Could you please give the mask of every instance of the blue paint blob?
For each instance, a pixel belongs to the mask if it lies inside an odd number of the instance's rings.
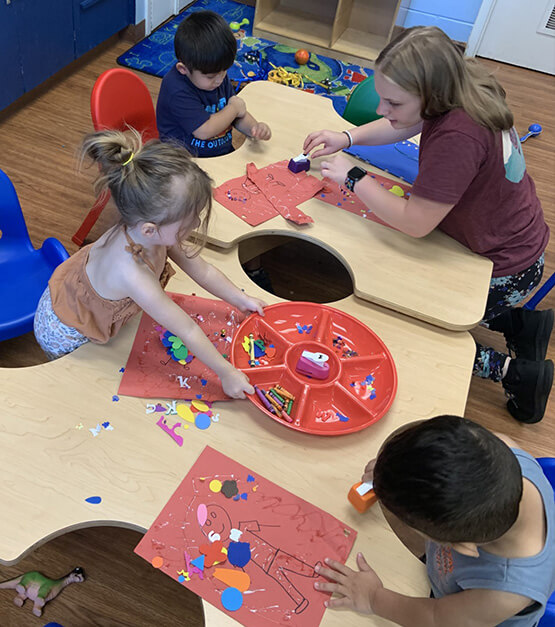
[[[243,595],[237,588],[229,587],[222,592],[221,598],[222,604],[225,609],[229,611],[235,611],[241,608],[243,601]]]
[[[87,498],[86,497],[86,502],[93,504],[97,504],[101,503],[101,499],[102,500],[100,496],[92,496]]]
[[[246,565],[250,560],[251,556],[251,551],[249,542],[231,542],[228,548],[228,559],[231,564],[238,567],[242,567]]]
[[[211,418],[205,413],[200,413],[195,416],[195,426],[199,429],[203,430],[208,429],[211,423]]]

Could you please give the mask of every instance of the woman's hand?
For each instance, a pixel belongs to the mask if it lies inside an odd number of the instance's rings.
[[[349,146],[349,139],[346,133],[326,130],[321,130],[309,134],[305,140],[303,146],[303,153],[308,154],[317,146],[323,143],[323,147],[316,151],[310,156],[313,158],[330,154],[337,152]]]
[[[232,367],[226,374],[221,377],[221,381],[223,390],[227,396],[237,399],[244,399],[246,394],[254,394],[255,391],[253,386],[249,382],[248,377],[242,372]]]
[[[368,565],[362,553],[357,553],[357,560],[359,571],[353,570],[339,562],[326,558],[325,562],[329,568],[317,565],[315,569],[318,574],[332,581],[334,583],[322,582],[316,582],[313,586],[318,590],[343,595],[339,598],[333,598],[325,602],[326,607],[337,609],[350,609],[365,614],[373,614],[373,603],[376,592],[383,587],[383,583],[372,568]]]
[[[354,166],[352,162],[348,158],[341,154],[342,155],[337,155],[321,163],[321,170],[322,176],[327,177],[340,185],[344,185],[348,173]]]
[[[267,303],[266,303],[260,299],[250,296],[245,293],[242,293],[241,297],[236,305],[239,310],[243,312],[247,312],[247,311],[259,313],[262,316],[264,316],[263,308],[267,306]]]

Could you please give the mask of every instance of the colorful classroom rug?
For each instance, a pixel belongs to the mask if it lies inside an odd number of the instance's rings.
[[[236,33],[238,48],[236,60],[228,73],[232,81],[237,82],[239,87],[252,80],[265,80],[274,67],[281,67],[290,72],[302,71],[303,77],[301,89],[330,98],[337,113],[342,115],[346,105],[348,95],[357,84],[374,72],[370,69],[311,52],[307,65],[299,66],[294,59],[296,48],[253,36],[254,8],[229,0],[197,0],[195,3],[120,56],[117,60],[121,65],[162,78],[176,62],[173,45],[174,36],[179,23],[194,11],[211,10],[220,14],[230,23],[248,21]],[[309,52],[311,46],[305,46]]]

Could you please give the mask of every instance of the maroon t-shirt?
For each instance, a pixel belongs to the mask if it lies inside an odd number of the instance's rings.
[[[545,250],[549,237],[549,230],[532,180],[526,171],[521,145],[515,129],[494,133],[472,120],[464,110],[456,109],[434,119],[424,121],[420,144],[419,172],[412,190],[413,195],[439,202],[455,205],[438,226],[443,231],[473,251],[492,260],[494,264],[493,276],[503,276],[517,273],[531,266]]]

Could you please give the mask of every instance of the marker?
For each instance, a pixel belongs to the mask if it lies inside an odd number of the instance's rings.
[[[250,359],[249,364],[251,367],[255,366],[255,359],[254,342],[254,338],[252,332],[250,335],[249,333],[250,345]]]

